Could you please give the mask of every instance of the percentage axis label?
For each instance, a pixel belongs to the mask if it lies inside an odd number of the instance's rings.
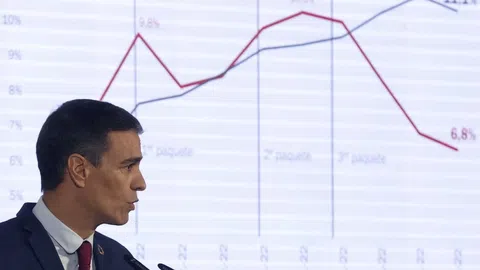
[[[11,60],[22,60],[22,54],[20,50],[15,49],[12,49],[8,50],[8,59]]]
[[[20,25],[22,24],[22,20],[21,20],[20,16],[11,14],[7,14],[3,15],[3,24],[8,25]]]
[[[21,130],[23,129],[23,125],[21,120],[10,120],[9,123],[9,128],[15,130]]]
[[[12,156],[10,156],[10,166],[22,166],[23,164],[23,160],[22,156],[14,155]]]
[[[23,191],[24,190],[20,190],[12,189],[9,193],[9,200],[16,201],[22,201],[24,200]]]
[[[19,96],[23,94],[22,86],[20,85],[9,85],[8,88],[8,94],[11,95],[17,95]]]

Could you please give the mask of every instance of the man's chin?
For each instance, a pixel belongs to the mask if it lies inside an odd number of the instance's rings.
[[[111,219],[107,222],[105,222],[105,224],[117,226],[119,226],[127,224],[129,220],[129,216],[127,215],[124,217],[119,217]]]
[[[127,215],[126,217],[118,221],[117,225],[123,225],[127,224],[129,220],[129,216]]]

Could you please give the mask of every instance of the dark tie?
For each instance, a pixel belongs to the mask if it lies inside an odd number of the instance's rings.
[[[79,266],[78,270],[90,270],[91,261],[92,249],[91,245],[88,241],[84,241],[78,250],[77,249]]]

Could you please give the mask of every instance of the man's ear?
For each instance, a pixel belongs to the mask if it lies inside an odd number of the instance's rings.
[[[92,165],[86,158],[79,154],[73,154],[68,157],[67,163],[67,168],[66,168],[71,180],[76,187],[82,188],[86,186],[86,180],[90,174]]]

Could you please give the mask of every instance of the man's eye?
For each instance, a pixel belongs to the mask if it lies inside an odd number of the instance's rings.
[[[135,164],[130,164],[127,166],[126,167],[129,171],[132,170]]]

